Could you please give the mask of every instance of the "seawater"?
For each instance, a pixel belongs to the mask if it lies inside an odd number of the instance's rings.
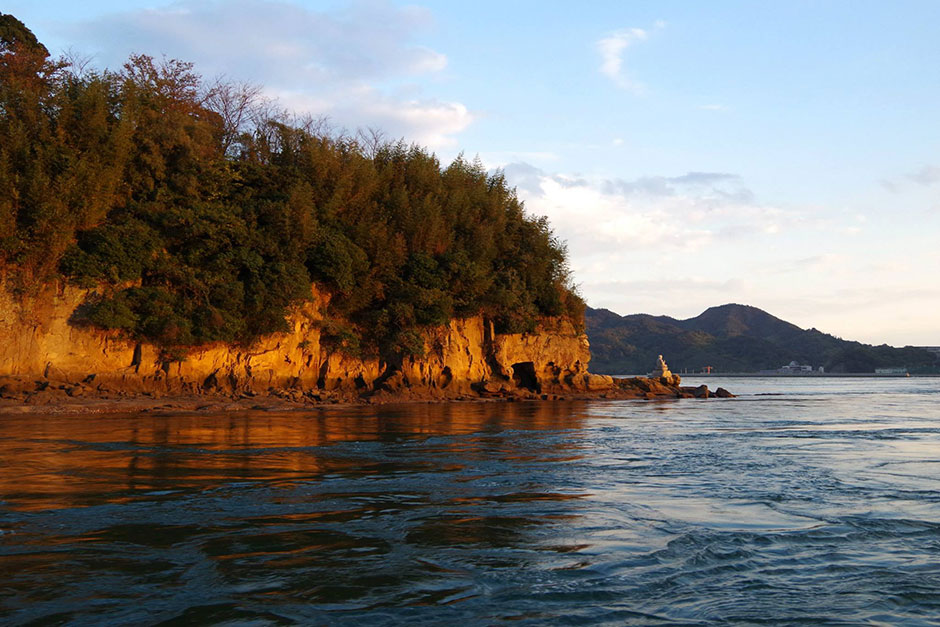
[[[709,379],[742,395],[737,399],[410,405],[287,413],[237,413],[225,415],[0,416],[0,622],[7,624],[141,625],[170,624],[280,625],[285,624],[684,624],[940,624],[940,379]]]

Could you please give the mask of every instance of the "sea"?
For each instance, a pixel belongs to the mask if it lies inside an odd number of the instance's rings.
[[[324,408],[313,411],[167,415],[0,415],[0,625],[21,625],[940,625],[940,378],[728,378],[685,379],[685,383],[727,387],[738,398],[631,401],[455,403]]]

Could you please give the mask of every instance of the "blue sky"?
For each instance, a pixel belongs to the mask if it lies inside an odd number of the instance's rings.
[[[558,235],[568,241],[574,273],[588,302],[623,314],[641,312],[687,317],[727,301],[752,304],[799,325],[873,343],[940,345],[940,123],[940,3],[932,1],[728,2],[444,2],[181,1],[44,2],[13,0],[3,10],[21,18],[54,53],[72,48],[102,66],[117,67],[131,51],[192,60],[203,74],[260,83],[286,107],[327,115],[341,127],[374,126],[430,147],[446,161],[462,151],[506,172],[531,212],[549,216]]]

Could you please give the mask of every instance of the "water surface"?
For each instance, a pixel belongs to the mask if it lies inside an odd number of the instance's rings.
[[[295,413],[157,416],[0,416],[0,622],[12,624],[378,624],[511,621],[535,624],[940,624],[940,379],[708,379],[744,395],[736,399],[420,405]]]

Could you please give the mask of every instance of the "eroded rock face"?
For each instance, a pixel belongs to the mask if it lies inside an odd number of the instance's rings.
[[[68,322],[76,307],[84,301],[89,291],[66,286],[19,300],[0,288],[0,376],[11,393],[21,393],[35,379],[66,386],[78,395],[97,392],[136,394],[212,393],[234,396],[264,394],[315,394],[319,397],[359,398],[379,392],[409,398],[455,398],[482,393],[492,395],[522,392],[534,395],[603,390],[613,386],[613,379],[586,372],[590,356],[587,337],[565,319],[546,319],[535,334],[496,335],[492,324],[481,317],[452,320],[448,325],[425,332],[425,355],[392,365],[376,358],[356,358],[321,344],[320,329],[328,296],[313,290],[312,300],[289,316],[290,332],[268,336],[246,348],[220,344],[195,349],[183,361],[163,361],[157,347],[128,341],[117,333],[79,327]]]
[[[184,395],[217,395],[252,404],[258,395],[293,404],[367,400],[371,402],[410,400],[479,398],[593,398],[658,399],[732,397],[723,388],[712,394],[705,388],[679,388],[679,376],[660,371],[657,376],[626,379],[588,373],[590,355],[587,337],[565,319],[545,319],[534,334],[496,334],[492,323],[481,317],[452,320],[448,325],[424,331],[424,356],[408,358],[399,363],[386,363],[376,358],[354,357],[321,342],[321,329],[328,296],[313,289],[311,301],[294,311],[289,319],[290,332],[268,336],[246,348],[221,344],[194,349],[183,361],[165,361],[156,347],[126,340],[117,333],[75,326],[68,321],[89,292],[69,286],[18,300],[0,288],[0,400],[53,407],[72,398],[159,398]]]

